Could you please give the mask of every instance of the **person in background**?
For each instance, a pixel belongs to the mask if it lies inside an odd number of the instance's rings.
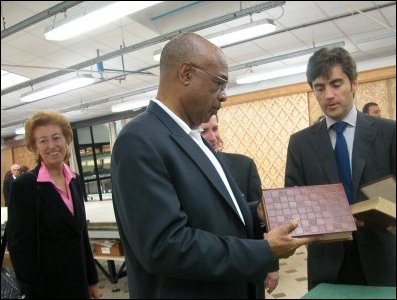
[[[299,239],[290,237],[289,233],[297,226],[297,221],[292,221],[267,233],[265,239],[254,239],[253,228],[261,225],[253,220],[253,215],[260,213],[259,205],[250,210],[229,172],[220,165],[212,148],[205,144],[200,134],[199,126],[219,110],[226,97],[225,91],[228,81],[228,65],[221,49],[197,34],[185,32],[167,43],[163,49],[160,61],[160,80],[157,96],[149,104],[147,110],[132,120],[122,129],[115,142],[112,153],[111,164],[113,203],[127,268],[130,298],[194,298],[203,299],[264,297],[256,294],[255,284],[263,282],[268,272],[273,270],[278,258],[290,255],[300,246],[316,239],[312,237]]]
[[[347,197],[351,204],[366,200],[366,196],[358,188],[364,184],[391,174],[396,177],[396,121],[370,117],[358,111],[354,104],[354,96],[357,89],[357,76],[356,63],[347,51],[342,48],[327,49],[323,48],[314,53],[309,60],[306,73],[308,82],[325,116],[324,120],[294,134],[290,138],[288,147],[285,180],[285,187],[343,183]],[[310,290],[320,283],[329,283],[378,286],[396,286],[396,235],[386,230],[375,230],[365,226],[360,220],[356,220],[357,231],[353,233],[353,241],[308,245],[308,281]]]
[[[367,115],[370,115],[376,117],[381,117],[381,111],[377,103],[373,102],[367,102],[363,107],[362,112]]]
[[[17,177],[18,176],[20,175],[21,171],[21,166],[18,164],[12,164],[9,171],[6,174],[4,178],[3,185],[3,194],[5,201],[5,206],[8,206],[9,201],[9,197],[10,189],[11,185]]]
[[[203,123],[199,126],[202,130],[201,135],[211,146],[217,153],[217,156],[228,169],[246,200],[248,204],[256,206],[262,197],[262,187],[260,177],[254,160],[247,156],[241,154],[221,152],[223,144],[219,131],[218,124],[218,115],[213,115],[207,123]],[[277,287],[279,279],[278,266],[274,271],[267,274],[264,284],[269,294]],[[258,238],[262,238],[263,230],[259,230],[259,234],[254,234]],[[263,286],[258,285],[258,288],[263,291]]]
[[[88,236],[85,210],[79,178],[65,163],[69,158],[68,144],[72,141],[72,129],[66,118],[57,111],[49,110],[45,110],[36,112],[25,124],[25,141],[28,149],[37,155],[38,165],[31,171],[18,176],[11,188],[7,227],[8,237],[8,248],[17,279],[21,286],[23,292],[27,298],[99,298],[98,277]]]

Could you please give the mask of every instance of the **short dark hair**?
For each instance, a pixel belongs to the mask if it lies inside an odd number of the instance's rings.
[[[357,72],[356,63],[351,56],[348,51],[340,47],[330,49],[326,48],[322,48],[315,52],[310,58],[308,64],[306,73],[307,81],[311,88],[313,88],[312,84],[314,80],[320,76],[329,76],[331,70],[334,66],[338,65],[342,67],[343,72],[347,75],[351,82],[357,79]]]
[[[362,112],[365,114],[369,114],[369,108],[372,106],[378,106],[378,104],[374,102],[370,102],[366,103],[363,107]]]

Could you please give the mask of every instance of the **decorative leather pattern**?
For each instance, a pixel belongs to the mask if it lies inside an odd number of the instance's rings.
[[[270,229],[277,227],[284,224],[292,219],[300,221],[297,227],[291,234],[292,237],[330,233],[355,231],[356,227],[342,184],[331,184],[329,185],[323,185],[294,187],[278,189],[263,190],[263,201],[268,225]]]

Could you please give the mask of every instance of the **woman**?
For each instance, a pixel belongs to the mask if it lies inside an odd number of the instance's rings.
[[[7,227],[9,252],[17,278],[27,298],[99,298],[98,277],[88,236],[83,196],[83,192],[79,183],[80,178],[64,162],[69,159],[68,145],[72,140],[72,129],[66,118],[58,112],[51,110],[44,110],[36,113],[25,123],[25,139],[27,148],[37,154],[38,165],[30,172],[25,173],[19,176],[11,188]]]

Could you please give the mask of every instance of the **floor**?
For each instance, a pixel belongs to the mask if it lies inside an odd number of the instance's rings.
[[[303,246],[296,250],[295,254],[287,259],[280,260],[280,271],[279,269],[280,278],[278,287],[270,294],[266,292],[265,299],[300,299],[307,291],[306,259],[307,255],[306,248]],[[102,294],[102,298],[107,299],[128,299],[129,295],[127,282],[125,278],[120,279],[116,285],[111,284],[101,272],[99,272],[100,280],[99,284]],[[121,264],[116,261],[116,268]],[[113,291],[114,287],[118,289],[118,291]],[[107,263],[102,263],[105,268]]]
[[[295,254],[287,259],[280,260],[280,268],[279,272],[280,278],[278,287],[271,294],[265,293],[266,299],[300,299],[307,291],[307,286],[306,261],[307,253],[304,245],[296,250]],[[111,284],[104,274],[98,270],[99,278],[100,279],[99,284],[100,290],[102,294],[102,299],[129,299],[129,292],[126,277],[119,279],[117,284]],[[6,253],[4,264],[12,270],[12,267],[9,261],[8,253]],[[117,270],[118,270],[122,262],[116,260],[115,265]],[[107,262],[101,260],[100,263],[107,270]]]

